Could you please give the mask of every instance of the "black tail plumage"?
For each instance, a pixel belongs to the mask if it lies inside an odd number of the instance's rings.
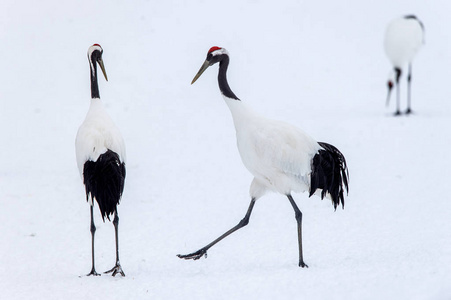
[[[322,147],[313,158],[312,163],[312,168],[310,189],[309,196],[313,195],[317,189],[321,189],[321,200],[325,197],[327,193],[330,194],[335,209],[341,204],[344,209],[344,187],[348,194],[348,188],[349,174],[345,158],[341,152],[335,147],[326,143],[319,142],[318,144]]]
[[[110,150],[99,156],[98,161],[86,161],[84,165],[83,175],[87,198],[91,195],[92,199],[97,201],[102,216],[103,222],[106,216],[110,220],[109,216],[115,212],[121,198],[124,187],[126,173],[125,168],[125,164],[120,161],[118,154]]]

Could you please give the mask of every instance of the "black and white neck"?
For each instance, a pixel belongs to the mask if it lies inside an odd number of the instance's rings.
[[[206,60],[193,81],[194,82],[208,67],[213,65],[219,62],[218,84],[221,92],[225,97],[236,100],[240,101],[240,99],[234,94],[229,85],[227,79],[227,71],[230,59],[229,60],[229,55],[228,51],[224,48],[214,46],[209,49]]]
[[[227,78],[227,71],[229,63],[229,56],[228,51],[224,48],[215,46],[210,48],[207,54],[207,57],[203,64],[195,76],[191,83],[192,84],[197,81],[197,80],[203,73],[207,68],[219,62],[219,66],[218,81],[220,90],[224,97],[234,100],[241,101],[232,91],[228,83]]]
[[[227,50],[223,48],[215,46],[208,51],[206,59],[193,79],[191,84],[195,83],[199,77],[203,74],[206,69],[214,64],[219,63],[218,84],[225,101],[231,111],[235,126],[236,129],[244,127],[248,125],[250,120],[259,116],[249,109],[240,100],[231,90],[227,80],[227,71],[229,63],[229,54]]]
[[[91,97],[92,99],[96,98],[100,98],[98,83],[97,68],[97,63],[99,64],[103,72],[106,79],[108,81],[105,71],[102,58],[103,50],[101,46],[97,44],[93,44],[88,50],[88,58],[90,65],[91,92]]]

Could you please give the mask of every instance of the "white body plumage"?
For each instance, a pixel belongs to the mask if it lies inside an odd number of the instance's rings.
[[[108,150],[110,150],[118,154],[121,163],[126,163],[126,153],[124,141],[120,132],[106,111],[100,99],[101,98],[93,98],[91,101],[90,107],[84,121],[79,128],[76,137],[76,158],[81,178],[83,177],[84,164],[88,161],[96,162],[98,158]],[[93,200],[90,193],[88,199],[89,204],[93,206]]]
[[[126,151],[124,141],[120,132],[106,111],[100,99],[101,98],[92,98],[89,110],[84,121],[78,130],[76,138],[76,152],[77,164],[81,175],[83,178],[83,166],[86,161],[97,161],[100,155],[105,153],[108,149],[118,154],[121,162],[126,162]]]
[[[387,27],[384,42],[384,47],[386,54],[393,66],[402,69],[406,64],[411,62],[421,47],[424,43],[424,31],[420,22],[416,18],[403,17],[392,20]]]
[[[259,115],[252,111],[242,102],[224,96],[225,101],[229,107],[232,115],[236,131],[238,149],[244,165],[253,175],[254,179],[250,187],[250,197],[259,198],[268,190],[287,195],[293,192],[301,192],[308,191],[310,186],[311,160],[321,147],[317,142],[297,127],[281,121],[272,120]]]

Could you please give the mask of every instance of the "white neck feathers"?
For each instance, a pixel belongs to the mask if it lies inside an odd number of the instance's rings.
[[[254,118],[258,117],[258,115],[242,102],[235,99],[232,99],[225,96],[223,96],[223,97],[231,112],[236,130],[245,126],[251,123],[252,123]]]

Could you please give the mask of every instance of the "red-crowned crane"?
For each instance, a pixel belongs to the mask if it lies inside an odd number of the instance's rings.
[[[388,84],[387,106],[389,103],[391,91],[394,85],[396,85],[397,93],[397,105],[395,115],[399,116],[401,114],[400,107],[400,88],[399,86],[400,78],[406,65],[408,66],[407,83],[408,84],[407,91],[407,107],[406,114],[410,114],[412,112],[411,105],[411,90],[412,68],[412,62],[418,51],[424,43],[424,25],[415,15],[409,15],[392,20],[389,24],[386,30],[384,42],[385,53],[393,66],[393,71],[390,72]]]
[[[85,188],[87,201],[90,205],[91,222],[90,228],[92,239],[92,269],[88,275],[100,276],[95,270],[94,247],[94,238],[96,229],[94,221],[93,210],[94,202],[98,204],[103,221],[114,214],[113,222],[115,230],[116,252],[116,262],[114,268],[104,273],[110,273],[114,276],[118,273],[125,276],[120,264],[118,241],[118,230],[119,220],[117,208],[123,192],[126,173],[125,166],[125,145],[121,134],[106,111],[100,99],[97,76],[97,64],[99,65],[106,79],[107,77],[102,59],[103,49],[99,44],[93,44],[88,51],[88,58],[90,67],[91,89],[91,103],[85,119],[78,130],[75,143],[77,163]]]
[[[250,189],[251,201],[245,216],[238,224],[209,244],[195,252],[185,255],[178,255],[179,258],[196,260],[207,254],[207,250],[227,236],[248,224],[255,202],[268,191],[274,191],[286,196],[294,209],[297,225],[299,256],[299,267],[308,267],[303,260],[302,241],[302,214],[292,196],[293,192],[309,191],[309,195],[318,194],[323,198],[329,196],[335,208],[341,204],[344,208],[344,190],[348,191],[348,171],[345,159],[341,152],[331,144],[317,142],[301,130],[287,123],[268,119],[259,115],[246,106],[231,90],[227,81],[226,73],[229,63],[229,53],[225,48],[213,47],[208,51],[207,58],[194,78],[192,84],[196,81],[207,68],[219,62],[219,70],[218,81],[220,90],[231,112],[236,131],[238,151],[245,166],[254,176]]]

